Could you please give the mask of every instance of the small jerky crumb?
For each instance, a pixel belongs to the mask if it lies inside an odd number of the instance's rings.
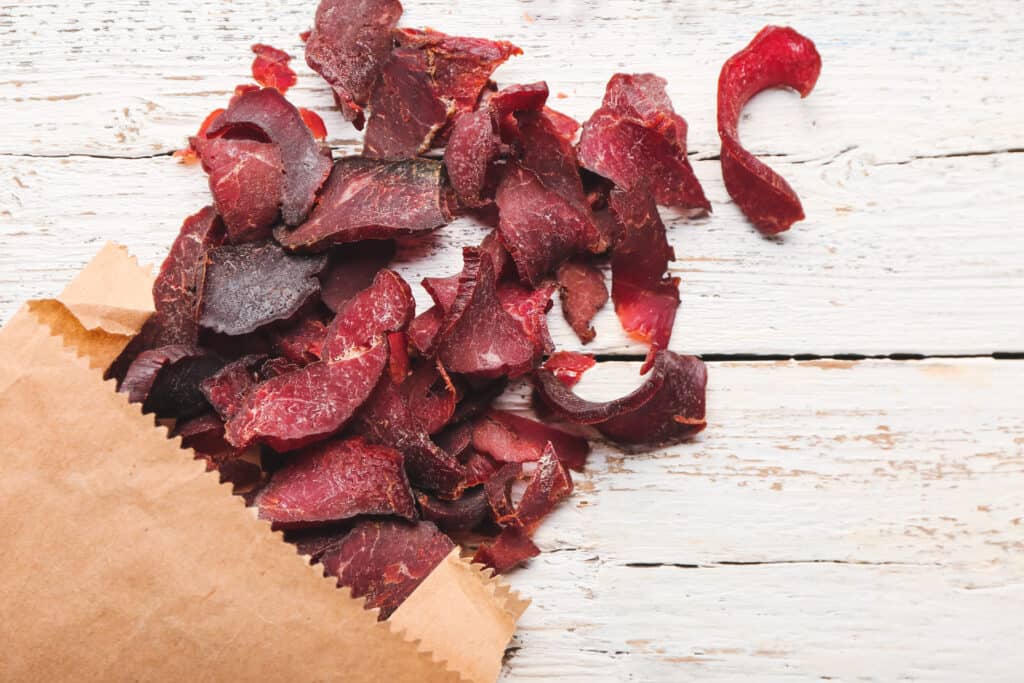
[[[609,296],[603,273],[591,262],[579,259],[573,259],[560,265],[557,271],[557,279],[561,295],[562,310],[566,320],[582,342],[586,344],[593,340],[597,334],[590,323],[596,314],[607,303]]]
[[[566,387],[571,388],[579,382],[583,373],[596,365],[596,361],[592,356],[569,351],[558,351],[550,356],[542,367],[546,370],[552,372]]]
[[[252,74],[257,83],[265,87],[273,87],[283,94],[296,83],[296,74],[288,65],[292,58],[288,53],[268,45],[260,44],[254,44],[251,49],[256,56],[252,64]]]
[[[527,534],[521,529],[514,527],[509,527],[502,530],[493,542],[482,544],[473,557],[472,561],[493,569],[499,574],[505,573],[529,559],[539,555],[540,551]]]

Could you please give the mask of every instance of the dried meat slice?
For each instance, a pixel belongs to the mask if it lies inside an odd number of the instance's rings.
[[[418,493],[417,498],[422,518],[435,524],[446,533],[471,531],[486,521],[490,515],[490,510],[487,499],[486,493],[481,486],[465,492],[458,499],[450,501],[439,499],[424,493]]]
[[[322,359],[328,324],[328,320],[317,307],[308,307],[305,311],[299,314],[298,318],[289,321],[287,325],[276,327],[269,332],[269,336],[273,343],[272,351],[295,366],[303,366]]]
[[[421,360],[404,382],[399,383],[407,405],[411,407],[416,418],[426,432],[432,435],[441,431],[450,421],[454,413],[459,397],[459,392],[443,368],[432,362]]]
[[[262,86],[274,88],[283,94],[296,83],[297,79],[295,72],[289,66],[292,57],[284,51],[265,44],[254,44],[251,49],[256,56],[251,67],[254,80]]]
[[[193,144],[208,175],[209,186],[217,209],[225,224],[229,242],[235,244],[266,239],[271,235],[271,228],[278,218],[283,189],[283,163],[278,145],[251,140],[241,140],[221,138],[196,138]]]
[[[272,143],[279,145],[284,171],[281,210],[282,219],[288,225],[293,226],[304,222],[313,206],[318,191],[330,175],[332,164],[330,150],[323,148],[317,143],[298,110],[273,87],[244,93],[232,101],[227,110],[210,125],[207,137],[222,137],[229,134],[232,129],[257,129]]]
[[[259,369],[266,357],[254,354],[243,357],[224,366],[200,383],[200,389],[207,401],[224,421],[229,420],[239,410],[248,392],[260,382]]]
[[[321,559],[326,575],[338,577],[338,585],[349,587],[354,598],[365,598],[367,607],[380,609],[378,619],[386,620],[444,558],[455,548],[455,544],[431,522],[423,521],[414,523],[392,520],[368,520],[357,523],[339,544],[323,553]]]
[[[539,397],[558,418],[578,424],[595,424],[605,421],[614,416],[637,410],[651,399],[661,388],[665,380],[666,364],[663,360],[659,365],[658,359],[663,359],[667,351],[663,351],[657,354],[653,368],[639,387],[625,396],[606,402],[587,401],[578,396],[559,379],[552,370],[542,367],[535,371],[535,385]]]
[[[314,27],[306,40],[305,56],[307,64],[331,85],[337,103],[343,115],[359,129],[363,127],[363,108],[369,100],[371,89],[390,53],[393,46],[392,32],[402,13],[400,0],[321,0],[316,12]]]
[[[761,30],[745,48],[728,59],[722,67],[718,85],[718,128],[722,143],[721,154],[722,171],[727,191],[750,221],[764,234],[775,234],[788,230],[793,223],[804,218],[802,204],[792,187],[779,175],[743,148],[739,141],[738,124],[743,107],[754,95],[768,88],[784,86],[795,89],[803,98],[810,94],[820,74],[821,59],[813,42],[789,27],[767,26]]]
[[[160,418],[188,419],[206,412],[210,407],[200,389],[201,382],[221,368],[225,363],[219,356],[193,345],[169,345],[140,353],[128,369],[119,391],[128,395],[129,402],[142,403],[142,412],[153,413]]]
[[[512,484],[522,476],[522,464],[513,462],[504,464],[499,468],[483,483],[493,518],[496,522],[505,519],[510,519],[514,512],[514,506],[512,502],[511,491]]]
[[[561,296],[562,309],[565,318],[582,343],[587,344],[595,338],[596,334],[591,322],[595,315],[607,303],[609,296],[603,273],[590,261],[576,258],[562,263],[557,270],[557,280]]]
[[[177,421],[174,427],[169,433],[169,438],[180,438],[182,448],[190,448],[205,456],[223,456],[234,457],[237,453],[224,439],[224,422],[218,415],[212,412],[207,412],[196,417]]]
[[[387,266],[396,254],[396,246],[394,240],[367,240],[337,246],[330,251],[328,265],[320,274],[321,288],[321,299],[327,307],[336,313],[350,299],[362,290],[371,285],[378,271]]]
[[[407,333],[410,342],[419,354],[425,357],[433,355],[436,338],[444,322],[444,310],[439,306],[435,305],[416,317],[410,324]]]
[[[485,108],[472,112],[464,113],[456,118],[444,153],[444,163],[451,183],[462,205],[468,207],[478,207],[489,203],[484,197],[484,191],[488,184],[488,178],[493,163],[500,154],[500,142],[494,130],[490,111]]]
[[[543,423],[500,410],[491,410],[475,421],[472,436],[472,446],[478,451],[489,455],[499,462],[526,462],[539,460],[548,444],[552,445],[558,458],[565,466],[582,472],[591,448],[586,439],[548,426]]]
[[[502,141],[510,144],[519,138],[519,125],[514,115],[518,112],[532,111],[538,112],[543,110],[549,94],[549,90],[546,82],[540,81],[535,83],[525,84],[515,84],[502,89],[489,98],[487,105]]]
[[[399,274],[384,268],[375,277],[372,285],[351,298],[338,312],[327,330],[324,348],[324,357],[328,359],[344,358],[354,348],[364,346],[382,335],[402,331],[408,326],[415,313],[415,304],[410,287]]]
[[[444,193],[441,162],[421,159],[392,162],[356,157],[345,157],[337,161],[322,191],[317,205],[308,221],[293,230],[282,228],[275,229],[275,237],[285,248],[308,251],[321,251],[333,245],[371,239],[390,239],[397,236],[429,232],[451,221]]]
[[[320,255],[309,256],[289,254],[273,241],[224,246],[210,250],[207,255],[204,275],[198,303],[199,322],[202,327],[227,335],[242,335],[256,330],[276,321],[289,319],[319,292],[320,285],[316,275],[326,266],[326,256]]]
[[[569,472],[558,458],[552,445],[548,444],[543,453],[512,516],[498,517],[499,524],[515,526],[530,534],[553,509],[557,503],[571,494],[573,490],[573,484]]]
[[[243,448],[257,442],[263,443],[278,451],[290,451],[326,438],[343,428],[376,387],[387,363],[387,346],[381,338],[370,346],[352,349],[346,356],[312,363],[300,369],[274,377],[259,384],[249,392],[241,408],[226,424],[226,440],[237,448]]]
[[[616,73],[609,79],[601,106],[621,116],[636,119],[661,133],[674,145],[681,154],[686,155],[686,139],[688,127],[686,121],[676,113],[666,91],[667,81],[652,73],[631,74]]]
[[[503,375],[518,376],[532,368],[535,352],[534,344],[518,322],[503,309],[496,290],[494,267],[489,257],[482,255],[479,249],[465,248],[464,253],[464,266],[456,299],[447,313],[443,327],[436,340],[437,357],[447,371],[483,378],[493,378]]]
[[[393,515],[414,521],[418,516],[411,489],[403,468],[403,457],[396,449],[370,444],[359,438],[330,441],[316,445],[293,455],[281,469],[277,470],[255,498],[260,518],[279,524],[291,525],[337,521],[361,515]]]
[[[512,318],[518,322],[522,331],[532,341],[537,357],[553,351],[555,346],[548,330],[546,314],[552,306],[552,297],[557,286],[553,283],[543,284],[534,290],[514,282],[503,282],[498,285],[497,295],[502,307]]]
[[[579,382],[583,373],[596,365],[596,361],[593,356],[578,353],[570,351],[558,351],[550,356],[543,365],[543,369],[552,372],[567,388],[571,388]]]
[[[565,114],[545,106],[542,110],[546,119],[552,124],[553,128],[564,141],[567,145],[573,143],[582,125],[571,117]]]
[[[529,559],[539,555],[540,551],[527,534],[519,528],[509,527],[502,530],[493,542],[481,544],[474,555],[472,561],[493,569],[498,574],[503,574]]]

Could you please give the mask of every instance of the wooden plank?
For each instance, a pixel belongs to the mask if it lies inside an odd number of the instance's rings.
[[[505,680],[736,680],[744,677],[855,680],[1011,680],[1024,664],[1009,616],[1024,607],[1024,420],[1020,415],[1024,362],[984,359],[959,360],[709,364],[709,429],[695,441],[646,455],[626,455],[602,445],[577,481],[577,494],[541,526],[536,539],[545,553],[508,578],[535,602],[523,619],[518,646],[506,667]],[[580,394],[609,397],[638,384],[637,363],[605,363],[586,376]],[[525,392],[504,399],[507,408],[525,410]]]
[[[665,212],[678,260],[672,268],[682,279],[682,301],[673,338],[673,348],[699,353],[864,353],[983,354],[1024,350],[1024,244],[1017,225],[1006,217],[1024,213],[1024,196],[1008,178],[1024,178],[1024,155],[1010,154],[917,160],[906,164],[876,164],[859,150],[832,161],[776,162],[775,166],[802,192],[809,219],[778,240],[761,239],[747,224],[724,190],[716,161],[695,162],[716,211],[713,218],[689,222]],[[0,157],[0,319],[11,315],[22,299],[54,295],[107,239],[119,240],[146,262],[160,263],[184,216],[210,201],[203,172],[197,167],[184,167],[167,157],[134,160]],[[425,275],[447,275],[459,267],[460,247],[480,242],[484,229],[465,218],[403,252],[400,270],[415,285]],[[587,349],[598,354],[642,353],[644,348],[626,337],[609,305],[595,321],[599,336]],[[556,307],[548,317],[557,346],[571,349],[580,346]],[[414,285],[421,310],[430,303],[423,289]]]

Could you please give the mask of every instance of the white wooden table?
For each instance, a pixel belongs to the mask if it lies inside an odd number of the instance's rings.
[[[667,78],[675,106],[689,120],[692,161],[714,207],[713,218],[688,222],[666,213],[683,286],[673,348],[710,358],[709,429],[694,443],[637,457],[599,447],[573,498],[538,533],[543,555],[509,578],[534,600],[507,658],[504,680],[1021,680],[1024,655],[1019,643],[1024,605],[1024,85],[1024,9],[1019,2],[838,3],[827,10],[805,0],[717,3],[628,0],[547,0],[490,2],[407,0],[405,25],[513,40],[526,52],[497,72],[502,83],[548,80],[558,108],[585,119],[614,71],[653,71]],[[204,174],[168,157],[248,73],[251,42],[267,42],[301,55],[298,33],[310,25],[316,3],[279,0],[98,1],[8,0],[0,6],[0,319],[6,320],[24,298],[51,296],[108,239],[126,243],[143,261],[160,262],[184,215],[209,202]],[[747,108],[743,141],[784,175],[802,197],[808,218],[779,240],[761,239],[730,202],[720,178],[714,104],[719,65],[767,23],[790,24],[816,41],[825,66],[815,92],[804,101],[788,91],[763,94]],[[611,396],[635,384],[640,348],[625,339],[610,308],[599,316],[592,352],[620,358],[595,370],[580,389],[592,396]],[[480,227],[460,221],[401,258],[410,281],[455,270],[458,247],[480,241]],[[356,151],[359,136],[332,111],[328,89],[299,61],[295,102],[323,112],[337,153]],[[560,347],[579,346],[555,310],[550,323]],[[504,403],[525,408],[524,397],[513,394]]]

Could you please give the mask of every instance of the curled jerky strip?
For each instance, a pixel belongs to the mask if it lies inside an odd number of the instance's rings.
[[[786,230],[795,222],[804,219],[803,207],[795,192],[783,178],[744,149],[739,142],[738,123],[742,109],[753,96],[768,88],[782,86],[793,88],[804,98],[811,92],[821,71],[821,59],[812,41],[788,27],[768,26],[761,30],[746,48],[735,54],[723,65],[718,84],[718,130],[722,141],[721,162],[724,181],[730,195],[748,218],[764,234],[776,234]]]

